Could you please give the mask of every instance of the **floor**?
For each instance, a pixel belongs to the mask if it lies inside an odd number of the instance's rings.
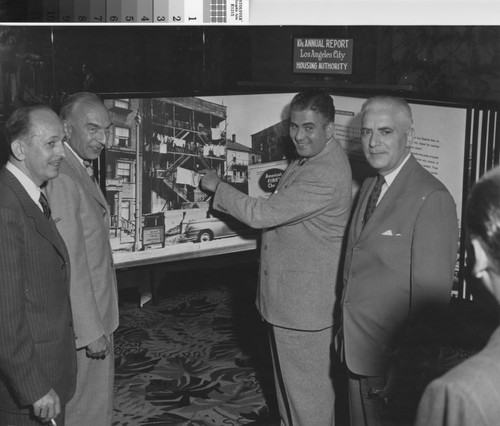
[[[254,307],[254,302],[257,279],[257,262],[215,268],[191,269],[169,272],[159,289],[157,306],[150,301],[140,308],[140,295],[136,287],[120,290],[120,326],[115,335],[115,351],[116,365],[114,426],[166,425],[233,426],[250,424],[274,426],[278,425],[275,395],[265,328]],[[426,383],[476,352],[486,340],[493,327],[488,307],[480,303],[471,304],[455,302],[449,316],[431,330],[439,336],[439,345],[412,352],[408,363],[403,366],[402,376],[407,379],[399,393],[411,398],[395,399],[402,417],[395,420],[394,425],[411,424],[406,414],[414,408]],[[339,367],[337,397],[337,426],[348,426],[348,413],[344,374]]]
[[[120,326],[115,335],[115,352],[116,364],[114,425],[240,425],[271,421],[276,415],[274,392],[265,329],[253,305],[257,273],[255,263],[224,268],[171,272],[159,290],[159,305],[154,307],[150,301],[140,308],[138,304],[139,294],[135,288],[120,290]]]

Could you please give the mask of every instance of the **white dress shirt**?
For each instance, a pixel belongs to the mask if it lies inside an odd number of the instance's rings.
[[[43,209],[39,201],[40,197],[41,189],[20,169],[15,165],[9,161],[8,161],[6,165],[7,170],[8,170],[16,177],[23,187],[27,192],[30,197],[37,205],[43,213]]]

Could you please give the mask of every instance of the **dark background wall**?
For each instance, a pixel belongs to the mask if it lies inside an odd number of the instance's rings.
[[[93,74],[91,90],[103,93],[163,93],[167,95],[189,95],[294,89],[306,86],[325,86],[341,92],[361,91],[366,93],[394,91],[409,97],[450,101],[455,100],[498,101],[500,93],[500,27],[478,26],[473,27],[399,26],[214,26],[64,26],[30,26],[17,27],[0,26],[0,60],[4,63],[7,53],[7,40],[14,38],[19,63],[28,52],[37,55],[38,61],[24,62],[24,78],[28,89],[36,83],[33,96],[54,102],[66,93],[82,90],[84,63]],[[292,70],[292,41],[294,36],[353,38],[354,42],[353,71],[351,75],[326,75],[294,74]]]

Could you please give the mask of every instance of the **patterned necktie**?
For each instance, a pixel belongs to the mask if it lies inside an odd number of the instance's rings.
[[[47,219],[50,219],[51,216],[51,212],[50,207],[47,200],[45,196],[41,191],[40,194],[39,201],[42,207],[44,215],[45,215]]]
[[[94,171],[93,167],[92,162],[88,160],[84,160],[83,163],[85,167],[87,173],[93,180],[94,178]]]
[[[381,192],[382,187],[385,182],[385,180],[383,176],[379,174],[377,178],[377,181],[369,197],[366,208],[364,216],[364,224],[365,226],[377,206],[377,202]]]

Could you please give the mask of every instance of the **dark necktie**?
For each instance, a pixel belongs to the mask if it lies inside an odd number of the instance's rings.
[[[51,211],[47,200],[44,194],[41,192],[40,194],[39,201],[42,207],[44,215],[45,215],[47,219],[50,219],[51,215]]]
[[[364,216],[364,224],[365,226],[377,206],[377,202],[381,192],[382,187],[385,182],[385,180],[383,176],[379,174],[375,185],[369,197],[366,208]]]

